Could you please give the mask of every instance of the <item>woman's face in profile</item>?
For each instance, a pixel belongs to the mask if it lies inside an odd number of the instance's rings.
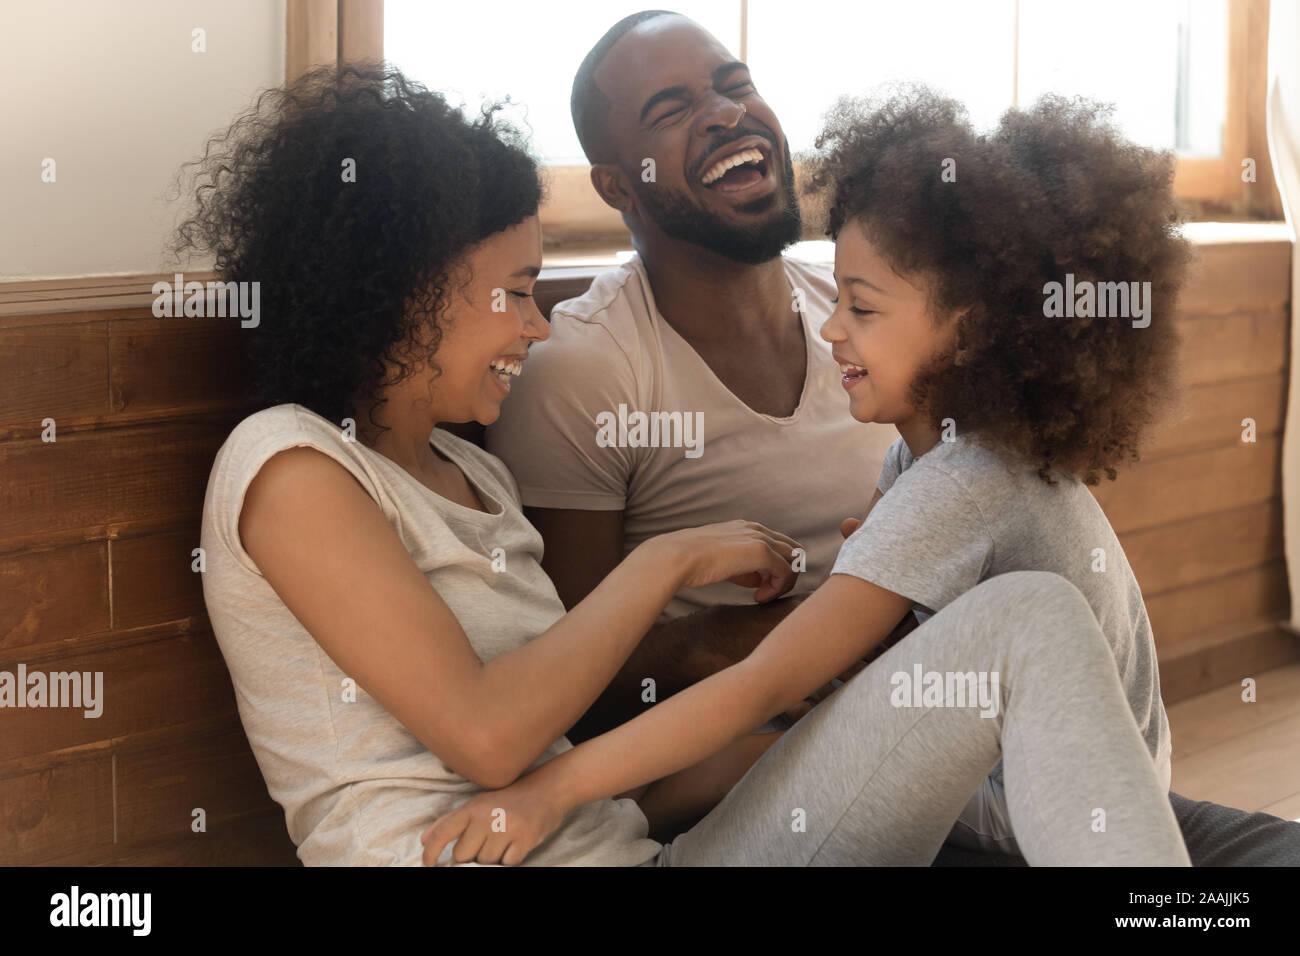
[[[493,423],[499,416],[500,405],[510,392],[510,382],[523,371],[529,343],[548,339],[551,330],[531,296],[541,267],[541,230],[536,215],[487,239],[466,256],[461,269],[453,274],[450,301],[442,319],[442,337],[433,359],[439,370],[432,380],[432,395],[437,421]]]

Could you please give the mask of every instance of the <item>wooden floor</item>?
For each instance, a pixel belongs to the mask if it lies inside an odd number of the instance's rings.
[[[1250,811],[1261,810],[1290,820],[1300,820],[1300,661],[1262,672],[1257,678],[1254,703],[1243,702],[1244,689],[1236,683],[1167,706],[1173,741],[1171,790],[1189,798],[1210,801]]]

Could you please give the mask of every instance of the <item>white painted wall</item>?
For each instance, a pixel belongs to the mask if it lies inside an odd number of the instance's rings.
[[[1300,9],[1296,4],[1275,1],[1270,5],[1267,118],[1271,161],[1276,174],[1288,226],[1293,235],[1291,325],[1291,367],[1287,414],[1284,428],[1282,458],[1284,538],[1291,597],[1291,627],[1300,628],[1300,412],[1300,364],[1300,297],[1296,293],[1300,279],[1300,242],[1295,242],[1295,232],[1300,229],[1300,61],[1296,52],[1300,47]]]
[[[181,164],[199,155],[207,136],[226,127],[260,89],[282,84],[284,75],[285,0],[0,0],[0,280],[159,272],[164,267],[164,243],[181,207],[164,199]],[[206,30],[206,53],[192,52],[194,28]],[[56,182],[42,182],[42,161],[55,159]]]

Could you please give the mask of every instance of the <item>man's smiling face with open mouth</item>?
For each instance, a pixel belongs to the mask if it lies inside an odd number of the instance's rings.
[[[711,36],[686,19],[667,15],[640,24],[615,44],[596,71],[595,81],[611,102],[608,117],[610,140],[646,218],[672,237],[698,245],[738,261],[756,263],[769,260],[800,238],[801,226],[789,148],[775,115],[757,92],[746,65],[739,62]],[[655,181],[642,181],[643,159],[654,159]]]

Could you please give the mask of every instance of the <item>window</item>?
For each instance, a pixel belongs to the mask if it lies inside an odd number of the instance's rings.
[[[587,164],[573,128],[569,105],[573,77],[584,56],[610,26],[626,15],[657,6],[653,3],[600,0],[566,0],[560,3],[538,3],[533,0],[490,0],[462,5],[409,0],[385,0],[384,57],[413,78],[473,108],[483,100],[510,97],[520,105],[509,116],[531,133],[531,148],[548,166],[583,165]],[[739,5],[733,0],[689,0],[672,4],[670,8],[694,20],[732,49],[739,49],[740,29]]]
[[[989,126],[1011,105],[1026,105],[1045,92],[1081,95],[1116,103],[1116,121],[1128,137],[1152,147],[1174,149],[1180,159],[1176,189],[1184,199],[1236,202],[1242,198],[1241,159],[1256,156],[1266,190],[1267,148],[1263,136],[1263,66],[1268,0],[912,0],[906,4],[891,0],[687,0],[668,6],[695,20],[750,64],[759,90],[774,108],[796,153],[811,147],[824,113],[840,93],[866,94],[886,83],[918,80],[965,102],[977,126]],[[485,98],[512,100],[509,116],[530,133],[532,150],[549,166],[550,194],[542,213],[549,248],[598,247],[627,240],[621,221],[590,189],[585,160],[572,129],[568,101],[573,74],[588,49],[620,17],[654,4],[581,0],[549,4],[512,0],[456,5],[407,0],[384,0],[383,56],[413,77],[473,108]]]
[[[1223,150],[1223,130],[1227,101],[1227,9],[1224,0],[1150,0],[1141,4],[1122,0],[1094,0],[1085,9],[1039,0],[1022,0],[1020,8],[1018,95],[1024,104],[1047,92],[1076,94],[1117,104],[1117,122],[1131,139],[1149,146],[1174,150],[1181,156],[1219,156]]]

